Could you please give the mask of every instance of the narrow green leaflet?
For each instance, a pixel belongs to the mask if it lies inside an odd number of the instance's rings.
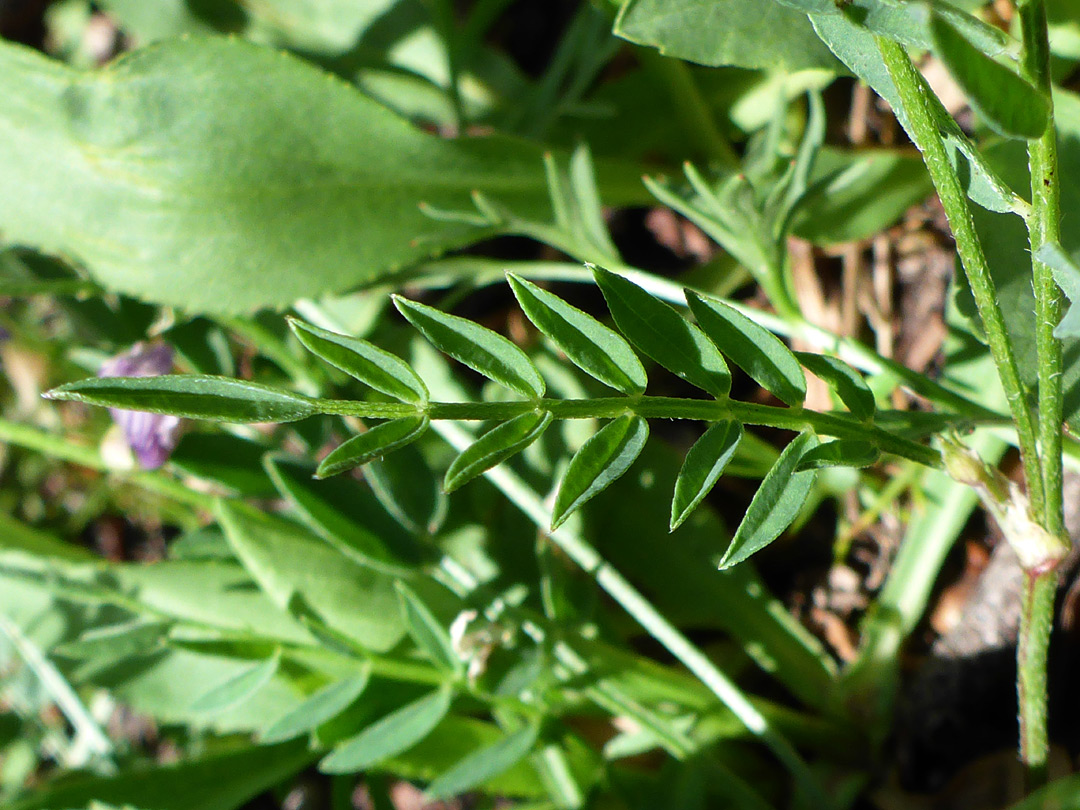
[[[431,783],[425,792],[429,800],[448,799],[476,788],[504,772],[528,755],[537,741],[539,734],[538,728],[530,725],[510,734],[499,741],[471,753],[451,767]]]
[[[360,771],[409,749],[429,735],[449,711],[452,700],[452,693],[448,688],[443,688],[404,706],[369,726],[355,736],[343,742],[319,763],[319,770],[325,773],[350,773]]]
[[[627,471],[644,447],[649,433],[647,421],[637,415],[626,414],[611,421],[593,436],[589,438],[573,457],[563,478],[553,507],[551,529],[555,530],[577,509],[611,484]]]
[[[1004,136],[1018,138],[1035,138],[1041,136],[1048,123],[1050,106],[1049,99],[1032,84],[1013,70],[989,57],[973,46],[953,24],[938,14],[931,14],[930,26],[935,54],[939,57],[967,96],[970,103],[986,120],[991,127]]]
[[[425,433],[429,426],[429,418],[425,415],[418,415],[389,420],[351,438],[340,445],[324,458],[317,468],[316,478],[326,478],[367,463],[401,448],[413,442]]]
[[[359,675],[332,683],[315,693],[277,720],[259,736],[262,743],[272,743],[291,739],[311,731],[320,725],[334,718],[350,706],[365,691],[370,679],[370,671],[366,667]]]
[[[196,699],[192,706],[192,711],[212,713],[221,712],[238,704],[252,695],[272,679],[278,670],[280,663],[280,651],[276,651],[274,655],[264,661],[256,663],[220,684],[213,687]]]
[[[694,385],[720,398],[727,396],[730,389],[730,372],[721,354],[700,329],[687,321],[671,307],[655,298],[625,278],[595,265],[592,270],[613,317],[620,330],[638,349],[661,365]]]
[[[204,375],[167,375],[155,377],[118,377],[90,378],[66,384],[47,392],[45,396],[50,399],[83,402],[94,405],[207,420],[238,423],[295,421],[318,413],[316,401],[299,394],[237,379]]]
[[[672,532],[684,522],[717,482],[736,450],[743,435],[743,426],[734,420],[725,420],[712,425],[690,449],[676,479],[671,509],[670,528]]]
[[[396,584],[406,625],[410,636],[435,664],[445,671],[460,675],[463,671],[463,663],[455,651],[450,637],[447,631],[429,609],[411,588],[399,580]]]
[[[526,354],[508,339],[476,323],[409,300],[396,295],[392,297],[398,310],[438,349],[490,379],[528,398],[541,398],[545,392],[544,380]]]
[[[447,493],[452,492],[489,469],[514,456],[538,439],[549,427],[553,418],[549,411],[533,411],[518,416],[486,432],[455,459],[446,473],[443,488]]]
[[[806,395],[806,381],[802,368],[794,355],[777,337],[731,307],[719,301],[685,290],[686,298],[700,328],[728,358],[779,399],[792,407],[801,405]]]
[[[553,294],[509,273],[507,279],[523,311],[542,333],[549,337],[574,364],[601,382],[627,395],[643,394],[647,384],[646,373],[640,361],[629,345],[622,337],[587,314],[572,306]]]
[[[307,349],[322,359],[372,388],[403,401],[424,406],[428,400],[428,392],[422,380],[403,360],[365,340],[339,334],[290,318],[289,323],[296,336]]]
[[[67,643],[54,650],[55,654],[74,659],[90,659],[98,657],[107,657],[113,660],[120,660],[129,656],[151,654],[161,649],[170,624],[166,622],[157,622],[138,619],[133,621],[108,625],[91,629],[72,642]]]
[[[797,467],[797,471],[841,466],[856,467],[866,467],[875,463],[880,457],[880,450],[870,442],[856,439],[841,439],[817,445],[803,455]]]
[[[422,454],[414,446],[407,446],[397,453],[372,462],[365,469],[365,477],[379,503],[403,527],[418,534],[434,534],[446,519],[449,500]]]
[[[859,372],[843,361],[829,356],[810,353],[796,352],[796,357],[805,368],[828,384],[853,415],[862,420],[871,420],[876,410],[876,405],[873,393]]]
[[[818,443],[817,437],[807,430],[790,443],[762,482],[719,565],[722,570],[740,563],[776,539],[796,518],[812,487],[816,476],[816,470],[795,471],[804,454]]]
[[[1059,339],[1080,337],[1080,307],[1076,306],[1080,298],[1080,269],[1066,253],[1058,242],[1045,243],[1034,255],[1036,259],[1050,267],[1055,281],[1071,302],[1071,306],[1054,330],[1054,336]]]

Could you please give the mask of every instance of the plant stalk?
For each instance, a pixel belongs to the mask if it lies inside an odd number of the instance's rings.
[[[877,37],[878,48],[906,112],[911,129],[909,135],[921,153],[948,219],[960,258],[982,322],[992,357],[997,368],[1016,428],[1021,457],[1030,499],[1035,504],[1044,503],[1043,479],[1037,447],[1035,423],[1027,403],[1016,360],[989,266],[976,230],[964,190],[950,161],[931,108],[928,88],[901,45],[882,37]]]
[[[1035,325],[1038,389],[1038,424],[1043,500],[1034,504],[1039,523],[1051,534],[1062,538],[1065,534],[1063,510],[1063,362],[1061,342],[1053,335],[1061,316],[1062,295],[1048,266],[1034,257],[1043,245],[1060,239],[1060,184],[1053,105],[1046,10],[1043,0],[1029,0],[1017,4],[1022,32],[1022,59],[1025,72],[1051,103],[1047,126],[1040,137],[1028,142],[1028,149],[1033,208],[1027,222],[1032,256],[1033,286],[1036,302]],[[1028,791],[1046,784],[1049,747],[1047,727],[1047,664],[1057,582],[1054,570],[1026,573],[1017,656],[1021,759],[1025,767]]]

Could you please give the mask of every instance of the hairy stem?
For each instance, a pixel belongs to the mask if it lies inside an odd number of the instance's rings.
[[[1018,669],[1017,687],[1020,729],[1020,755],[1026,771],[1027,790],[1035,789],[1046,783],[1049,747],[1047,729],[1047,662],[1057,580],[1054,570],[1038,574],[1026,571],[1017,657]]]
[[[1028,490],[1032,503],[1043,503],[1043,480],[1037,448],[1035,423],[1027,403],[1016,360],[987,260],[973,222],[965,193],[949,158],[931,108],[928,88],[901,45],[878,36],[878,48],[906,111],[910,127],[909,135],[920,150],[949,222],[960,258],[982,322],[991,354],[996,365],[1017,431],[1018,441]]]

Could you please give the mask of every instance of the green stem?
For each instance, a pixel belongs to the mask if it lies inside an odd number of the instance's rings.
[[[613,397],[578,400],[541,399],[529,401],[477,402],[446,403],[432,402],[422,409],[411,404],[321,399],[316,403],[322,413],[365,418],[396,418],[414,415],[421,409],[432,420],[471,421],[507,420],[534,410],[549,410],[556,419],[608,419],[631,413],[647,419],[686,419],[714,423],[731,417],[742,423],[798,431],[809,428],[822,435],[872,441],[883,451],[933,467],[940,466],[940,455],[937,451],[858,420],[844,413],[822,413],[798,407],[770,406],[726,400],[689,399],[668,397],[641,396],[637,397]]]
[[[1033,284],[1036,300],[1035,329],[1038,370],[1038,407],[1040,458],[1043,483],[1043,502],[1035,504],[1042,525],[1053,534],[1061,535],[1064,531],[1063,506],[1062,425],[1063,421],[1062,344],[1052,333],[1061,318],[1062,295],[1048,266],[1033,257]],[[1060,185],[1053,106],[1046,130],[1039,138],[1028,142],[1032,195],[1032,211],[1027,223],[1032,256],[1045,244],[1060,239]],[[1052,102],[1046,14],[1042,0],[1031,0],[1019,6],[1023,35],[1025,67],[1030,77]]]
[[[1029,408],[989,266],[976,230],[963,188],[950,160],[932,111],[928,88],[901,45],[877,36],[878,47],[907,115],[910,127],[909,135],[920,150],[953,232],[958,254],[966,274],[1016,427],[1023,466],[1031,502],[1043,503],[1043,480],[1037,448],[1035,424]]]
[[[1017,657],[1018,669],[1017,689],[1020,727],[1020,755],[1026,770],[1026,788],[1031,791],[1046,783],[1049,747],[1047,731],[1047,662],[1057,582],[1056,570],[1039,574],[1026,572],[1022,604],[1019,640]]]

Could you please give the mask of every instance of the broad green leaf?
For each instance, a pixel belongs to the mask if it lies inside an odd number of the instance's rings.
[[[425,793],[428,798],[433,800],[448,799],[479,787],[494,777],[504,772],[528,755],[539,737],[539,728],[529,725],[484,748],[479,749],[458,762],[429,785]]]
[[[812,487],[816,476],[816,469],[796,472],[799,462],[805,453],[817,445],[817,437],[810,431],[801,434],[788,445],[759,487],[719,565],[721,571],[742,562],[777,538],[796,518]]]
[[[805,368],[828,384],[853,415],[862,420],[871,420],[876,410],[876,405],[873,393],[859,372],[843,361],[829,356],[810,353],[796,352],[796,357]]]
[[[284,741],[309,732],[343,712],[365,691],[370,679],[370,670],[366,667],[359,675],[332,683],[316,692],[277,720],[259,736],[263,744]]]
[[[528,398],[541,398],[545,391],[545,382],[526,354],[508,339],[476,323],[409,300],[396,295],[392,297],[398,309],[435,347],[490,379]]]
[[[245,700],[271,680],[277,672],[280,662],[280,652],[276,653],[264,661],[254,664],[236,675],[204,692],[192,705],[192,711],[214,713],[223,711]]]
[[[730,389],[730,373],[722,356],[699,328],[688,322],[671,307],[655,298],[625,278],[598,267],[593,267],[593,273],[617,325],[622,332],[638,349],[661,365],[694,385],[718,397],[726,397]]]
[[[572,306],[553,294],[509,273],[507,278],[522,309],[539,330],[549,337],[574,364],[601,382],[627,395],[636,395],[644,392],[647,382],[644,368],[632,349],[622,337],[587,314]]]
[[[73,776],[55,785],[39,784],[27,798],[5,804],[6,810],[53,810],[57,808],[85,807],[94,800],[120,805],[127,804],[149,810],[235,810],[257,795],[286,780],[306,766],[315,757],[302,742],[293,742],[270,746],[243,745],[214,755],[151,767],[133,766],[110,776]]]
[[[676,480],[671,508],[670,530],[674,531],[684,522],[717,482],[737,448],[743,436],[743,428],[740,423],[730,420],[725,420],[711,426],[695,443],[689,451]]]
[[[420,405],[427,404],[428,392],[423,382],[403,360],[365,340],[336,333],[290,318],[289,323],[296,336],[307,349],[322,359],[360,381],[377,390],[403,401]]]
[[[350,773],[365,770],[381,761],[406,751],[429,735],[449,711],[453,694],[448,688],[442,688],[437,691],[406,705],[377,721],[355,736],[343,742],[319,763],[319,770],[325,773]]]
[[[426,414],[399,418],[383,422],[345,441],[324,458],[317,468],[316,478],[326,478],[365,464],[375,459],[389,454],[413,442],[425,433],[429,426],[429,420]]]
[[[607,487],[625,473],[643,449],[649,433],[647,420],[635,415],[626,414],[611,421],[587,441],[573,457],[561,482],[552,512],[551,530],[556,529],[578,508]]]
[[[409,446],[394,454],[372,462],[364,469],[364,474],[375,496],[386,511],[408,530],[418,534],[434,534],[447,518],[448,498],[423,456],[415,447]]]
[[[798,361],[789,349],[770,332],[726,304],[686,290],[686,298],[699,326],[706,335],[728,358],[779,399],[791,406],[801,405],[806,394],[805,376]]]
[[[401,576],[414,569],[424,558],[415,539],[387,514],[378,501],[362,484],[350,478],[319,480],[313,478],[313,468],[307,463],[272,454],[265,459],[266,468],[279,494],[286,499],[309,528],[342,553],[365,565],[383,569]]]
[[[95,280],[113,291],[194,311],[233,313],[290,305],[298,299],[345,290],[475,238],[474,232],[423,215],[419,202],[445,209],[468,208],[474,189],[495,196],[513,192],[516,210],[540,216],[547,206],[540,147],[497,137],[444,138],[419,130],[353,86],[281,51],[222,36],[171,40],[129,53],[96,71],[77,71],[26,47],[0,42],[0,73],[5,79],[0,105],[0,172],[7,188],[37,189],[39,194],[0,194],[0,227],[7,241],[78,259]],[[634,173],[600,166],[601,184],[609,205],[645,197]]]
[[[942,61],[974,107],[994,130],[1008,137],[1032,139],[1039,137],[1045,131],[1049,117],[1050,103],[1046,96],[1019,73],[979,51],[948,21],[938,14],[932,14],[930,24],[935,53]]]
[[[318,412],[315,401],[303,395],[242,380],[202,375],[167,375],[156,377],[138,377],[90,378],[63,385],[48,392],[45,396],[50,399],[75,401],[102,406],[216,421],[240,423],[257,422],[287,422],[305,418]]]
[[[430,610],[410,587],[399,581],[397,587],[406,624],[409,634],[417,645],[434,663],[445,671],[460,675],[463,671],[463,662],[455,651],[449,634]]]
[[[281,518],[263,513],[245,504],[219,502],[218,517],[235,552],[258,585],[275,604],[286,610],[295,597],[301,597],[329,626],[377,652],[386,651],[400,641],[406,631],[399,615],[393,577],[363,566],[344,556],[321,540],[314,537],[301,527]]]
[[[538,439],[551,424],[553,417],[549,411],[532,411],[518,416],[486,432],[455,459],[450,466],[445,476],[443,488],[448,493],[457,489],[477,476],[517,454]]]
[[[1080,337],[1080,308],[1076,305],[1080,298],[1080,269],[1057,242],[1044,244],[1035,254],[1035,258],[1050,267],[1055,281],[1072,304],[1054,331],[1054,336],[1059,339]]]
[[[854,439],[841,439],[820,444],[806,452],[799,461],[797,471],[841,466],[856,467],[866,467],[875,463],[880,458],[880,450],[870,442]]]
[[[614,27],[614,34],[636,43],[658,48],[665,55],[713,66],[729,65],[744,68],[792,71],[810,68],[837,69],[838,65],[814,34],[805,14],[772,2],[748,2],[744,0],[629,0],[622,8]]]

